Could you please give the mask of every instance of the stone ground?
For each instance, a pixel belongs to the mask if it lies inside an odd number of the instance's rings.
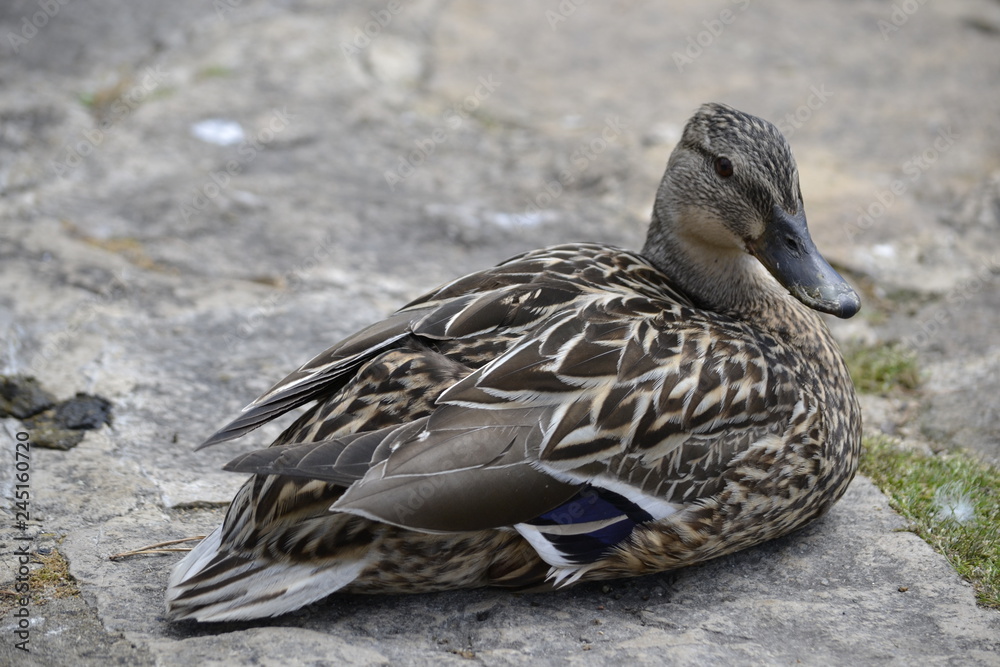
[[[163,617],[163,590],[176,554],[110,561],[110,553],[211,530],[242,479],[218,470],[233,455],[278,433],[274,424],[250,439],[197,453],[191,448],[275,380],[325,346],[439,283],[530,248],[574,239],[640,245],[656,183],[684,121],[701,101],[723,101],[780,123],[796,151],[810,223],[820,248],[864,291],[864,314],[834,329],[842,341],[902,341],[917,351],[927,381],[912,397],[865,400],[867,429],[893,433],[917,447],[963,446],[1000,461],[1000,289],[1000,4],[993,0],[860,2],[558,3],[407,0],[367,3],[285,0],[71,1],[7,0],[0,8],[0,372],[33,374],[61,400],[85,391],[113,402],[113,426],[90,432],[75,449],[31,451],[31,520],[23,532],[14,529],[15,419],[3,423],[0,589],[14,587],[20,536],[65,555],[82,595],[31,603],[30,655],[19,651],[9,595],[0,624],[0,664],[440,664],[788,664],[1000,664],[1000,614],[976,607],[971,589],[889,509],[884,497],[862,477],[829,516],[796,535],[706,565],[668,574],[542,596],[476,591],[407,597],[341,597],[271,622],[204,627],[169,624]],[[219,146],[193,134],[196,123],[221,119],[234,143]]]

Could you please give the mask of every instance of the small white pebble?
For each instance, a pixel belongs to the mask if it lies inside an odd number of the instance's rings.
[[[234,121],[222,119],[207,119],[191,125],[191,131],[192,135],[204,142],[222,146],[228,146],[242,142],[245,138],[245,133],[240,124]]]
[[[889,259],[892,259],[896,257],[896,251],[893,245],[889,244],[874,244],[871,249],[873,256]]]
[[[535,226],[542,222],[544,218],[543,214],[539,212],[526,212],[522,214],[515,214],[496,212],[486,218],[498,226],[509,229],[513,228]]]

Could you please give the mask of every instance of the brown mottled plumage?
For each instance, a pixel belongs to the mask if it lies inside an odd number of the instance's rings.
[[[661,183],[646,244],[641,254],[595,244],[565,245],[534,251],[445,285],[319,355],[273,387],[205,444],[236,438],[291,409],[316,401],[270,448],[240,456],[226,469],[254,473],[233,501],[224,523],[177,566],[167,594],[171,617],[212,621],[274,616],[335,592],[414,592],[478,586],[539,587],[657,572],[713,558],[788,533],[817,517],[842,495],[855,472],[860,442],[860,414],[848,372],[828,330],[812,309],[850,318],[860,306],[856,295],[819,254],[808,235],[795,166],[786,141],[770,123],[714,103],[703,106],[688,124]]]

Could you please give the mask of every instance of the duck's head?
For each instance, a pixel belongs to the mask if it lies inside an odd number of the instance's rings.
[[[795,162],[786,139],[773,124],[721,104],[704,104],[686,125],[680,142],[673,152],[657,195],[652,226],[643,252],[656,263],[671,267],[671,271],[703,276],[702,283],[689,285],[696,291],[738,291],[741,286],[705,285],[709,281],[726,275],[745,280],[754,272],[734,270],[757,261],[793,296],[811,309],[849,319],[861,308],[859,296],[819,253],[808,232]],[[685,276],[673,275],[684,282]]]

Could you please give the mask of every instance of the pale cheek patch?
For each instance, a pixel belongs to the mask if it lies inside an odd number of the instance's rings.
[[[745,251],[743,240],[727,227],[725,223],[716,215],[702,208],[685,208],[678,217],[677,226],[680,235],[695,246],[710,247],[713,253],[726,250],[740,252]]]

